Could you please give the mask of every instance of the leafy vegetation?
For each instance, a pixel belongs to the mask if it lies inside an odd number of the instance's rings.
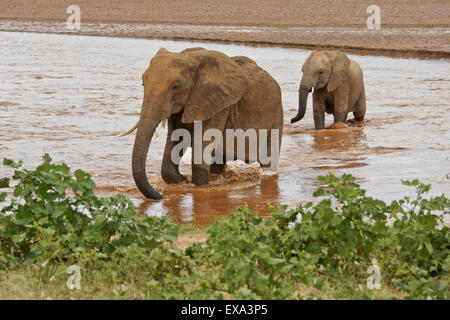
[[[135,208],[132,202],[121,194],[110,198],[97,198],[92,190],[95,186],[90,175],[77,169],[72,177],[69,166],[52,164],[49,155],[44,155],[42,164],[33,171],[21,168],[22,162],[17,163],[8,159],[3,160],[5,165],[16,169],[12,179],[18,181],[14,188],[14,193],[10,203],[1,210],[0,221],[0,266],[14,266],[20,263],[47,263],[51,261],[73,264],[84,258],[110,259],[113,253],[120,248],[127,248],[131,245],[136,245],[145,250],[151,250],[167,240],[175,241],[178,231],[178,226],[166,218],[159,219],[147,216],[137,217]],[[9,186],[10,178],[3,178],[0,183],[0,187],[5,188]],[[6,200],[6,193],[2,193],[0,200]]]
[[[425,298],[429,296],[437,298],[448,297],[449,262],[450,258],[449,228],[444,225],[443,216],[450,213],[450,201],[444,195],[428,199],[423,198],[431,187],[416,181],[404,181],[406,185],[415,186],[418,197],[413,200],[407,197],[387,205],[382,201],[367,197],[351,175],[344,175],[341,179],[331,174],[318,180],[327,187],[318,190],[314,196],[325,197],[315,205],[311,202],[290,211],[286,206],[270,210],[274,219],[255,218],[246,207],[229,219],[216,222],[208,231],[209,237],[204,248],[197,246],[187,250],[200,261],[206,261],[210,267],[220,265],[220,281],[228,291],[233,292],[244,289],[247,297],[288,298],[298,293],[295,284],[299,282],[321,289],[326,281],[335,277],[352,277],[360,284],[368,277],[367,268],[375,262],[382,271],[384,285],[399,287],[408,292],[411,298]]]
[[[42,164],[33,171],[20,168],[23,163],[5,159],[4,164],[15,169],[12,180],[17,182],[13,187],[9,178],[0,179],[0,188],[13,188],[14,192],[8,204],[1,209],[0,222],[0,280],[7,285],[2,294],[12,298],[17,292],[17,277],[29,279],[20,292],[33,292],[31,297],[42,298],[56,293],[58,297],[95,298],[184,299],[261,298],[270,299],[329,298],[374,298],[449,299],[450,254],[449,227],[444,224],[444,216],[450,214],[450,201],[446,196],[426,197],[431,187],[416,180],[402,182],[416,189],[416,198],[405,197],[389,204],[367,196],[350,174],[337,177],[333,174],[318,178],[323,186],[314,193],[318,200],[292,209],[282,206],[268,210],[273,218],[256,217],[246,206],[228,219],[220,219],[208,228],[206,243],[194,243],[183,251],[174,244],[179,232],[178,226],[166,218],[138,217],[133,203],[122,195],[106,198],[97,198],[93,191],[95,185],[89,174],[77,169],[72,176],[68,165],[54,165],[46,154]],[[67,274],[65,269],[74,263],[82,269],[82,289],[71,291],[66,287]],[[370,290],[367,285],[374,267],[380,271],[380,290]],[[0,203],[7,200],[7,193],[0,193]]]

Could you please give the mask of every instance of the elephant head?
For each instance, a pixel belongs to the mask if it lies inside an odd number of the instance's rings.
[[[312,87],[316,90],[326,87],[329,92],[332,92],[338,88],[347,78],[348,69],[350,61],[345,53],[334,51],[326,51],[322,52],[318,51],[313,51],[308,57],[304,63],[302,69],[303,74],[299,89],[299,104],[297,116],[291,119],[291,123],[297,122],[303,118],[305,114],[307,103],[308,94],[312,91]]]
[[[211,51],[200,48],[192,48],[179,53],[175,53],[162,49],[153,57],[148,68],[143,74],[144,97],[132,154],[132,172],[135,183],[144,196],[153,199],[161,199],[162,197],[149,183],[146,174],[146,160],[151,140],[156,129],[160,122],[167,119],[174,114],[182,112],[182,123],[190,123],[197,121],[203,121],[209,119],[225,108],[230,106],[240,100],[248,85],[248,80],[237,64],[224,54],[216,51]]]

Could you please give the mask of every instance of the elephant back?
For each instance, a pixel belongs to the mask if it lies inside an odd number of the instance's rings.
[[[252,65],[257,66],[256,62],[253,60],[245,56],[235,56],[230,58],[241,66],[243,66],[247,64],[251,64]]]

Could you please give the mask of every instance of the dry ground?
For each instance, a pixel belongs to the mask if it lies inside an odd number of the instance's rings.
[[[75,0],[14,0],[0,0],[0,19],[51,20],[65,20],[67,16],[65,10],[70,4],[75,4],[81,7],[84,20],[89,21],[116,22],[186,24],[205,25],[231,25],[293,27],[360,27],[365,25],[367,7],[372,4],[378,4],[382,10],[382,22],[384,27],[449,27],[450,2],[446,0],[317,0],[199,0],[182,1],[178,0]]]
[[[229,32],[225,29],[204,28],[162,29],[143,33],[138,31],[120,32],[108,35],[219,41],[227,41],[274,45],[292,46],[309,49],[318,48],[327,48],[340,49],[354,53],[396,56],[411,56],[435,58],[450,58],[450,0],[314,0],[191,0],[187,1],[173,0],[131,0],[127,1],[115,0],[51,0],[14,0],[0,0],[0,21],[35,21],[48,22],[65,21],[67,17],[66,8],[73,3],[81,7],[82,15],[82,23],[147,24],[222,26],[249,26],[263,28],[263,32],[253,33],[236,30]],[[370,31],[366,29],[367,7],[375,3],[381,7],[382,31]],[[90,33],[101,34],[106,31],[98,30]],[[339,28],[352,28],[351,32]],[[307,28],[301,30],[291,28]]]

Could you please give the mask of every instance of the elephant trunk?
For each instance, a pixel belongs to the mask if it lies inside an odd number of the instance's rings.
[[[306,110],[308,94],[309,94],[310,90],[308,87],[301,85],[299,89],[299,104],[298,111],[297,115],[293,118],[291,119],[291,123],[294,123],[300,120],[304,117]]]
[[[145,103],[143,106],[137,132],[135,139],[132,155],[132,169],[133,177],[137,187],[144,196],[150,199],[161,199],[162,195],[155,191],[148,181],[146,173],[146,162],[149,146],[156,128],[160,121],[154,110],[153,112],[150,108],[151,103]]]

